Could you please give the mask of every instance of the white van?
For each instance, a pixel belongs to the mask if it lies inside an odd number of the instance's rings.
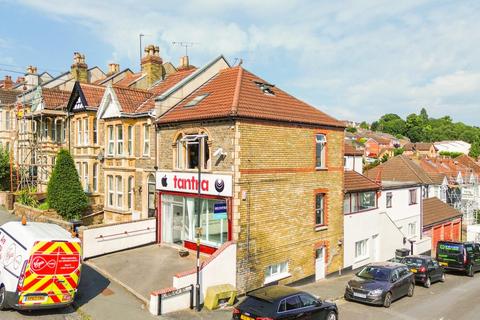
[[[76,293],[80,277],[81,263],[81,241],[59,226],[54,224],[29,222],[24,225],[20,222],[8,222],[0,227],[0,309],[10,308],[19,309],[37,309],[62,307],[72,303]]]

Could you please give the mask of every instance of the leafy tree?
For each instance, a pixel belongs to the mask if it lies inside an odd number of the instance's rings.
[[[369,124],[367,122],[363,121],[360,123],[360,128],[367,130],[370,128]]]
[[[384,154],[380,160],[381,163],[383,163],[387,161],[388,161],[389,157],[388,154]]]
[[[0,190],[10,190],[10,162],[9,153],[8,149],[4,148],[0,145]]]
[[[67,150],[63,149],[58,152],[56,163],[47,187],[47,201],[50,207],[56,210],[64,219],[70,220],[80,218],[83,212],[88,207],[88,200],[83,190],[72,158],[70,154]]]
[[[480,141],[478,140],[477,140],[472,143],[471,148],[469,153],[469,157],[470,156],[476,159],[480,156]]]
[[[394,156],[400,155],[404,153],[404,148],[402,147],[400,148],[395,148],[394,151]]]
[[[427,122],[429,118],[427,112],[425,108],[422,108],[420,112],[420,116],[424,122]]]
[[[352,133],[356,133],[357,131],[358,130],[354,127],[348,127],[347,126],[346,131]]]
[[[377,121],[373,121],[370,127],[370,129],[373,131],[378,131],[379,127],[379,122]]]

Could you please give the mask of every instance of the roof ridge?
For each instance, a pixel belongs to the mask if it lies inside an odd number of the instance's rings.
[[[238,111],[239,101],[241,84],[243,75],[243,68],[239,65],[235,88],[232,104],[231,113],[233,115],[237,115]]]

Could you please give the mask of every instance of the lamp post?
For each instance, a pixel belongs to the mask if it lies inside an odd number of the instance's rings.
[[[195,294],[196,310],[199,311],[201,310],[200,305],[200,242],[201,230],[200,226],[201,202],[201,166],[202,154],[204,143],[204,138],[207,136],[203,134],[199,134],[195,135],[188,135],[181,139],[188,145],[198,144],[198,156],[197,160],[198,176],[197,188],[198,192],[197,203],[196,240],[196,277]]]

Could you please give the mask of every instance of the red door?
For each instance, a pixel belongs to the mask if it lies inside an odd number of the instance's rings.
[[[434,227],[432,233],[432,252],[435,252],[436,254],[437,242],[441,240],[442,234],[442,226],[436,226],[438,227]]]
[[[460,241],[461,227],[461,226],[460,222],[455,222],[454,224],[453,222],[452,239],[454,241]]]
[[[452,240],[452,225],[451,223],[448,223],[444,224],[444,236],[443,240],[450,241]]]

